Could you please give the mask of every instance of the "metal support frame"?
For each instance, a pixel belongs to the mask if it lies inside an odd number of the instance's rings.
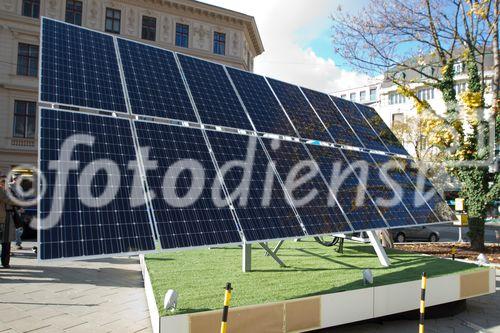
[[[382,246],[378,237],[375,230],[371,230],[366,232],[370,240],[370,242],[373,247],[382,266],[387,267],[391,266],[390,265],[390,260],[387,255],[384,248]]]
[[[367,231],[366,232],[369,238],[370,242],[376,253],[381,265],[385,267],[390,267],[390,260],[387,255],[383,246],[382,246],[375,230]],[[275,249],[271,249],[267,244],[262,242],[258,243],[265,251],[265,256],[269,256],[275,260],[281,267],[287,267],[284,263],[277,255],[277,253],[281,247],[285,240],[280,240],[274,248]],[[251,272],[251,250],[252,244],[244,243],[242,247],[242,272]],[[340,244],[338,251],[339,253],[343,253],[343,244]]]
[[[242,248],[243,255],[242,256],[242,271],[245,272],[250,272],[251,270],[251,250],[252,244],[247,243],[243,243]]]
[[[282,260],[277,256],[275,252],[268,247],[266,243],[259,243],[260,246],[265,250],[267,254],[273,258],[280,266],[280,267],[284,267],[286,266]],[[279,241],[282,242],[284,241]]]
[[[272,251],[275,254],[275,256],[284,242],[284,240],[280,240],[277,244]],[[265,255],[265,256],[269,256],[270,255],[266,250]]]
[[[251,272],[251,258],[252,244],[244,243],[242,246],[242,250],[243,254],[242,259],[242,272]],[[262,242],[258,243],[266,252],[265,255],[270,257],[279,264],[280,267],[287,267],[284,263],[276,254],[282,244],[285,240],[281,240],[273,251],[267,244]]]

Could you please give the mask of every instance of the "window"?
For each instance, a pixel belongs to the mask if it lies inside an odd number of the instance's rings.
[[[366,91],[360,91],[359,95],[360,97],[360,101],[363,102],[365,101],[366,97]]]
[[[25,16],[35,18],[39,18],[40,4],[40,0],[23,0],[22,5],[22,15]]]
[[[405,103],[406,101],[405,97],[402,95],[398,93],[392,92],[393,93],[389,93],[389,105],[400,104]]]
[[[403,123],[404,121],[404,114],[402,113],[395,113],[393,114],[392,115],[392,126],[393,126],[397,123]]]
[[[356,101],[356,93],[350,93],[350,100],[352,101]]]
[[[370,101],[375,101],[377,97],[377,88],[370,88]]]
[[[66,9],[65,20],[66,22],[81,26],[82,24],[82,6],[83,6],[81,1],[71,0],[67,0],[66,3]]]
[[[429,100],[434,98],[434,89],[432,88],[422,88],[424,89],[420,89],[417,93],[417,97],[421,100]]]
[[[116,9],[108,8],[106,8],[106,16],[105,27],[105,31],[108,32],[119,34],[120,33],[121,17],[121,11]]]
[[[189,32],[189,26],[184,24],[178,23],[176,25],[176,37],[175,42],[176,46],[184,47],[188,48]]]
[[[345,94],[341,94],[340,98],[345,99],[347,98],[347,95]]]
[[[17,75],[31,76],[36,77],[38,73],[38,53],[39,47],[36,45],[27,44],[23,43],[18,43],[18,54],[17,71]]]
[[[157,40],[156,39],[156,19],[155,17],[143,16],[142,19],[142,39],[153,41]]]
[[[463,72],[464,70],[464,64],[461,62],[457,62],[456,64],[455,62],[453,66],[455,74],[459,74]]]
[[[463,83],[458,83],[454,84],[454,89],[457,95],[458,94],[459,94],[466,91],[467,89],[467,83],[465,82],[461,82]]]
[[[13,137],[24,138],[34,138],[35,134],[36,120],[36,103],[28,101],[21,101],[15,100],[14,112]]]
[[[214,38],[213,53],[223,55],[225,54],[225,46],[226,34],[224,33],[214,32]]]

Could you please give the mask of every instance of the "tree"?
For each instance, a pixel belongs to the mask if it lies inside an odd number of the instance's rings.
[[[398,85],[398,91],[413,100],[424,132],[431,133],[428,144],[453,163],[449,169],[460,179],[471,219],[471,246],[478,251],[484,248],[484,218],[488,200],[498,192],[500,177],[495,174],[493,187],[489,187],[490,175],[487,166],[472,162],[486,161],[492,154],[484,150],[477,138],[485,132],[484,119],[484,62],[485,57],[492,44],[496,53],[495,67],[498,72],[498,4],[499,0],[373,0],[358,14],[344,13],[341,9],[332,15],[333,27],[333,36],[335,51],[354,67],[368,73],[384,72],[389,80]],[[446,104],[446,113],[444,117],[440,116],[425,102],[418,98],[414,88],[426,84],[440,91]],[[467,93],[458,99],[454,90],[455,64],[458,60],[467,63],[469,87]],[[498,104],[498,79],[495,79],[494,123],[497,130],[499,125]],[[460,117],[458,105],[460,101],[463,105],[468,117]],[[456,167],[464,164],[468,161],[468,167]],[[498,141],[498,130],[494,141]]]

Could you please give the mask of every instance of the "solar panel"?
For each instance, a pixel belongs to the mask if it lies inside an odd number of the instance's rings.
[[[366,185],[366,190],[374,200],[385,219],[390,227],[410,226],[415,225],[415,221],[405,205],[395,193],[394,189],[380,173],[381,170],[369,154],[357,151],[345,150],[344,153],[348,161],[351,165],[357,162],[361,165],[365,164],[365,169],[360,168],[356,168],[355,171],[358,176]],[[366,171],[366,177],[362,176]]]
[[[393,153],[405,155],[409,155],[406,150],[383,120],[373,108],[360,104],[355,103],[355,105],[378,135],[389,151]]]
[[[328,142],[332,141],[326,129],[325,129],[305,98],[298,86],[273,79],[267,79],[277,97],[281,103],[292,122],[302,138],[318,140]]]
[[[414,161],[400,158],[393,157],[393,159],[399,162],[399,164],[413,185],[416,186],[417,203],[420,204],[421,200],[425,201],[437,216],[440,221],[453,221],[457,219],[454,212],[436,190],[428,178],[418,170]]]
[[[301,88],[314,109],[328,131],[334,139],[336,143],[341,144],[359,147],[363,146],[341,114],[335,106],[327,94],[305,88]]]
[[[241,238],[229,206],[216,206],[212,198],[211,192],[212,182],[218,182],[215,169],[201,129],[173,126],[162,124],[134,121],[140,147],[150,147],[148,160],[157,162],[157,168],[150,170],[146,170],[146,177],[149,190],[155,193],[155,197],[152,201],[152,207],[159,234],[161,247],[165,249],[207,246],[241,242]]]
[[[296,133],[290,122],[268,85],[264,77],[251,73],[227,67],[227,70],[255,126],[257,131],[285,135],[295,137]]]
[[[222,65],[217,64],[188,56],[178,54],[179,61],[192,94],[195,103],[201,119],[201,123],[249,130],[253,130],[251,124],[242,107]]]
[[[294,211],[290,206],[283,190],[259,142],[256,137],[228,133],[207,131],[207,134],[222,173],[224,177],[224,181],[231,196],[240,223],[247,241],[266,240],[305,236]]]
[[[262,133],[296,137],[400,154],[408,154],[373,109],[308,89],[151,46],[44,18],[42,22],[41,83],[41,101],[59,105],[117,112],[109,116],[43,108],[40,113],[40,168],[47,180],[47,190],[39,202],[40,226],[40,259],[49,259],[112,255],[155,250],[154,237],[158,237],[163,249],[187,248],[300,237],[441,222],[454,220],[453,213],[437,193],[428,179],[418,177],[418,171],[408,160],[324,145],[305,144],[285,138],[273,140]],[[135,115],[155,117],[154,121],[141,118],[130,120],[128,109]],[[202,123],[195,126],[185,123],[167,124],[167,119]],[[232,129],[257,131],[259,136],[245,135]],[[391,161],[398,161],[401,168],[384,168]]]
[[[403,171],[396,162],[391,157],[373,154],[370,156],[373,158],[380,168],[387,163],[393,163],[394,167],[388,168],[387,175],[393,179],[401,189],[401,197],[402,201],[410,211],[417,224],[425,224],[438,222],[438,218],[423,200],[419,200],[420,198],[417,194],[415,188]]]
[[[339,98],[332,96],[330,96],[337,108],[343,115],[358,137],[359,139],[366,148],[371,149],[382,151],[388,151],[386,147],[366,121],[358,110],[352,102]]]
[[[120,112],[127,112],[125,103],[116,54],[112,37],[108,35],[49,19],[42,18],[40,98],[41,101]]]
[[[354,172],[344,158],[341,151],[337,148],[333,148],[316,145],[310,145],[308,148],[326,179],[330,181],[330,188],[337,194],[337,198],[352,226],[356,231],[378,228],[387,228],[387,225],[375,205],[366,194],[366,190],[362,186],[359,181]],[[360,196],[358,200],[358,192]],[[354,164],[353,168],[357,167]]]
[[[327,186],[321,177],[314,163],[310,158],[304,146],[300,143],[262,138],[263,141],[268,151],[271,158],[276,165],[277,172],[288,190],[305,228],[309,235],[323,234],[352,231],[339,206],[328,203],[332,198]],[[300,179],[308,181],[300,183]],[[296,187],[292,186],[296,181]]]
[[[188,95],[180,74],[176,61],[172,52],[162,49],[118,38],[118,45],[131,106],[133,114],[175,119],[186,121],[197,122],[197,120],[189,99]]]
[[[45,177],[47,190],[39,202],[40,249],[39,253],[40,259],[52,259],[132,253],[140,251],[154,250],[154,243],[150,221],[144,198],[144,191],[140,182],[134,182],[134,171],[128,168],[130,162],[137,159],[129,120],[56,110],[42,109],[40,120],[40,138],[39,167]],[[131,202],[142,202],[142,205],[132,206]]]

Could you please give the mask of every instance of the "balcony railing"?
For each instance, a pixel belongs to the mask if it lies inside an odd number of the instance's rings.
[[[31,148],[35,147],[36,141],[35,139],[31,138],[16,138],[14,137],[10,139],[11,146],[18,147],[26,147],[28,148],[33,147]]]

